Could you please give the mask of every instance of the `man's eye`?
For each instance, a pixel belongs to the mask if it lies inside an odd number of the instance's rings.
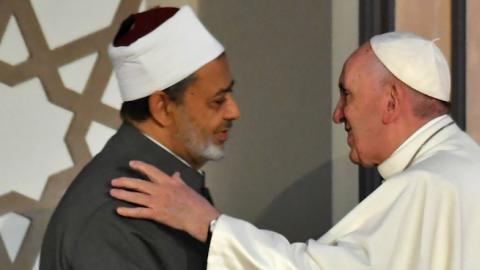
[[[218,107],[222,106],[225,102],[225,98],[220,98],[222,99],[214,99],[212,102],[212,106],[217,107]]]
[[[225,101],[225,100],[223,97],[222,99],[218,99],[214,100],[214,103],[220,105],[224,103]]]

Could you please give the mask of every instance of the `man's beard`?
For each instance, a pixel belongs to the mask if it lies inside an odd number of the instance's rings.
[[[208,136],[204,142],[202,139],[202,135],[199,128],[184,114],[182,114],[182,121],[183,123],[179,130],[178,134],[180,138],[184,143],[187,149],[193,154],[202,158],[206,160],[221,160],[224,156],[224,151],[223,146],[215,145],[213,142],[212,134]],[[227,122],[224,126],[229,127],[231,126],[231,122]]]

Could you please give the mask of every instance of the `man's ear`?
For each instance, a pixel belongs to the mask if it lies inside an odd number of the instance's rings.
[[[396,121],[400,115],[400,107],[403,101],[404,95],[404,90],[401,85],[397,84],[396,82],[392,82],[392,83],[388,85],[386,90],[387,94],[385,108],[382,120],[384,124],[388,124]]]
[[[148,100],[150,113],[153,119],[160,125],[165,127],[171,124],[172,120],[172,107],[175,104],[169,98],[163,91],[157,91],[150,95]]]

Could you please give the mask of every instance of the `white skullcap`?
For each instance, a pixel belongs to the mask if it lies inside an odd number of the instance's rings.
[[[218,57],[224,50],[223,46],[212,36],[199,20],[189,6],[183,6],[170,18],[146,35],[140,38],[128,46],[109,46],[108,51],[113,63],[113,67],[117,77],[121,94],[124,101],[134,100],[148,96],[156,91],[165,89],[177,83],[192,74],[204,65]]]
[[[440,50],[433,41],[427,40],[411,33],[391,32],[371,37],[370,43],[374,53],[387,69],[397,78],[414,89],[428,96],[444,101],[449,102],[451,89],[449,68],[448,64]]]

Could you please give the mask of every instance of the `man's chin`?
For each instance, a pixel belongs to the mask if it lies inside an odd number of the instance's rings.
[[[356,154],[351,152],[349,158],[351,162],[355,164],[363,167],[366,168],[376,167],[379,164],[367,163],[365,162],[360,159]]]
[[[356,151],[352,150],[350,150],[349,158],[351,162],[357,165],[359,165],[365,167],[366,167],[361,160],[358,155]]]
[[[224,155],[224,149],[223,145],[219,146],[220,145],[215,145],[211,144],[205,148],[202,152],[202,154],[201,156],[207,160],[215,161],[223,159]]]

